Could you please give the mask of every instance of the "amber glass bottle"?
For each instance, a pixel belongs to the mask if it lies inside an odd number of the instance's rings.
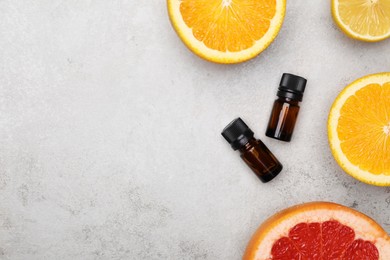
[[[244,122],[241,118],[237,118],[230,123],[222,132],[222,136],[229,142],[234,150],[239,150],[241,154],[241,157],[252,170],[259,178],[263,182],[267,182],[271,180],[279,174],[283,168],[282,165],[264,144],[259,140],[254,138],[254,134],[248,126]]]
[[[266,136],[280,140],[289,142],[291,140],[295,125],[299,110],[300,109],[299,104],[302,100],[304,91],[306,86],[307,80],[301,77],[294,75],[285,73],[282,77],[279,88],[277,93],[278,99],[274,103],[266,132]]]

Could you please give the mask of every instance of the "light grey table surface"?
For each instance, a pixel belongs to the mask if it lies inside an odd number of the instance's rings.
[[[259,56],[246,63],[228,66],[210,63],[195,56],[183,45],[169,23],[165,0],[138,1],[44,0],[31,1],[1,0],[0,5],[0,259],[240,259],[250,237],[260,223],[278,210],[298,203],[320,200],[337,202],[357,209],[373,217],[390,232],[390,189],[371,186],[358,182],[343,172],[335,162],[328,147],[326,126],[328,112],[335,97],[351,81],[367,74],[390,70],[390,40],[372,44],[352,40],[343,35],[332,21],[328,1],[289,0],[284,25],[275,42]],[[240,115],[284,164],[284,171],[271,183],[263,184],[255,177],[220,135],[221,128]],[[282,72],[296,73],[309,79],[295,134],[291,143],[282,143],[265,137],[264,131]]]

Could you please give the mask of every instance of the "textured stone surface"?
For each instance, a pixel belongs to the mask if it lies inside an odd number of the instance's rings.
[[[250,236],[261,222],[276,211],[297,203],[318,200],[334,201],[358,209],[374,218],[390,232],[390,189],[365,185],[344,174],[332,157],[327,143],[326,120],[332,101],[346,84],[361,76],[390,69],[390,41],[371,44],[351,40],[342,34],[332,22],[328,1],[289,0],[285,23],[276,41],[260,56],[246,63],[228,66],[214,64],[201,60],[186,49],[174,32],[168,20],[165,0],[138,1],[42,0],[35,1],[1,0],[0,8],[0,259],[239,259]],[[279,177],[267,185],[261,184],[220,136],[221,129],[236,116],[242,116],[284,164],[285,169]],[[281,143],[265,137],[264,132],[280,76],[284,71],[304,75],[309,81],[295,135],[291,143]]]

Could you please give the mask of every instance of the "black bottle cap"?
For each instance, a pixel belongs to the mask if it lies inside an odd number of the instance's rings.
[[[282,97],[289,98],[295,100],[302,101],[303,95],[306,85],[307,81],[305,78],[291,74],[287,73],[284,73],[281,79],[280,85],[278,91],[277,96]]]
[[[226,140],[226,141],[230,143],[232,148],[235,150],[239,149],[243,146],[249,142],[249,140],[253,138],[254,134],[252,130],[247,126],[241,118],[237,118],[227,125],[223,130],[221,134]]]

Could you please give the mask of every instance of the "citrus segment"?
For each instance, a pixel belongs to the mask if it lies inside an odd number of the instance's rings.
[[[274,215],[262,224],[253,236],[248,245],[243,258],[245,260],[331,260],[335,259],[346,260],[385,260],[390,259],[390,238],[382,228],[373,220],[361,213],[347,207],[333,203],[325,202],[313,202],[292,207],[284,210]]]
[[[263,50],[273,41],[281,27],[285,12],[285,0],[175,0],[167,0],[169,14],[172,24],[179,36],[190,49],[202,57],[212,61],[224,63],[233,63],[243,61],[252,58]]]
[[[361,260],[380,259],[378,250],[373,243],[372,243],[368,241],[363,241],[362,239],[358,239],[353,242],[342,255],[342,260]]]
[[[351,84],[338,96],[331,109],[329,117],[328,126],[329,139],[332,152],[336,159],[344,170],[356,178],[367,183],[378,185],[390,185],[390,73],[381,73],[363,78]]]
[[[301,255],[309,258],[314,260],[319,259],[322,248],[321,233],[321,225],[318,223],[300,223],[291,229],[289,233],[289,237],[296,247]]]
[[[332,13],[336,22],[343,31],[352,38],[368,41],[377,41],[382,40],[390,36],[390,0],[332,0]]]
[[[334,259],[338,257],[341,257],[343,253],[349,245],[353,242],[355,235],[354,231],[349,227],[341,224],[337,221],[329,221],[325,222],[321,225],[322,229],[322,255],[324,259]]]

